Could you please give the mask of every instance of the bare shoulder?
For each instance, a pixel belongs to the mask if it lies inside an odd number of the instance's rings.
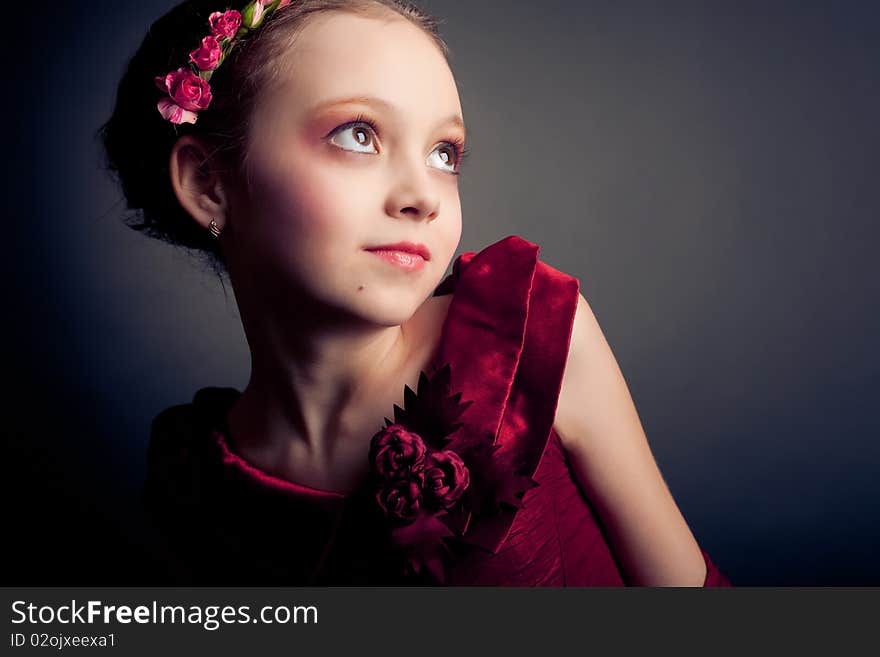
[[[630,394],[618,364],[593,311],[586,298],[579,293],[578,300],[560,393],[554,425],[564,446],[569,449],[585,449],[589,441],[620,431],[622,423],[630,429],[639,422]]]
[[[700,549],[659,471],[623,375],[587,300],[581,295],[578,302],[554,426],[567,454],[577,482],[600,516],[615,554],[628,583],[646,585],[700,585],[705,579],[707,571]]]

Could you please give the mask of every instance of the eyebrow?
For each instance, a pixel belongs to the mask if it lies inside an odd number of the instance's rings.
[[[319,112],[334,106],[352,104],[361,104],[371,106],[377,106],[393,113],[398,113],[401,111],[395,105],[385,100],[376,97],[368,96],[352,96],[354,97],[341,98],[324,101],[317,104],[312,108],[312,112]],[[466,130],[464,122],[461,116],[456,113],[438,122],[438,126],[449,125],[453,125],[459,127],[466,134]]]

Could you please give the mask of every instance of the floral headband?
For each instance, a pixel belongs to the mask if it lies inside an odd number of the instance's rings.
[[[202,39],[200,46],[189,54],[189,67],[182,67],[163,76],[156,76],[155,82],[159,89],[168,95],[158,101],[157,108],[163,118],[175,124],[186,123],[196,124],[198,111],[206,109],[212,100],[211,88],[208,83],[213,73],[223,62],[240,38],[249,31],[260,27],[265,19],[276,10],[288,6],[292,0],[277,0],[271,1],[255,0],[244,7],[241,12],[234,10],[211,13],[208,20],[211,33]]]

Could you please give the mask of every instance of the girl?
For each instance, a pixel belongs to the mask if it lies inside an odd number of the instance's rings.
[[[175,556],[178,581],[200,584],[232,584],[729,585],[690,532],[657,469],[623,378],[576,279],[538,260],[538,247],[514,235],[455,260],[452,274],[443,279],[461,237],[461,210],[457,180],[465,152],[466,128],[446,46],[436,31],[436,21],[399,0],[279,0],[227,7],[215,0],[192,0],[173,9],[153,25],[120,83],[115,111],[102,130],[109,163],[117,173],[130,207],[144,216],[139,231],[206,254],[231,280],[252,356],[251,376],[245,389],[204,388],[187,404],[166,409],[154,419],[144,499]]]

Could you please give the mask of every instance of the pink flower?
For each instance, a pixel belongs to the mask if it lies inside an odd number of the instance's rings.
[[[190,52],[189,56],[191,61],[201,70],[212,70],[218,67],[221,56],[221,49],[217,40],[214,36],[206,36],[202,41],[200,47]]]
[[[281,0],[277,6],[275,10],[283,8],[289,5],[291,0]]]
[[[418,479],[408,479],[395,482],[383,488],[375,495],[380,506],[389,518],[405,523],[413,522],[418,515],[421,507],[422,497],[422,492]]]
[[[433,507],[450,508],[456,503],[470,483],[470,472],[460,457],[455,452],[448,450],[433,452],[427,456],[424,468],[424,481],[423,490],[426,503]]]
[[[370,460],[375,471],[385,479],[395,480],[405,478],[421,469],[426,453],[426,446],[419,435],[408,431],[402,425],[392,424],[379,432],[371,439],[370,454]]]
[[[159,76],[154,79],[160,89],[167,92],[176,105],[185,110],[194,111],[206,109],[212,100],[211,90],[209,84],[194,73],[188,68],[183,67],[164,76]]]
[[[186,123],[190,123],[195,124],[197,119],[197,113],[186,110],[179,106],[167,97],[163,97],[158,103],[158,109],[164,118],[175,124]]]
[[[210,33],[217,38],[225,38],[230,39],[234,37],[241,25],[242,21],[242,17],[239,11],[235,10],[229,10],[225,12],[215,12],[209,15]]]

